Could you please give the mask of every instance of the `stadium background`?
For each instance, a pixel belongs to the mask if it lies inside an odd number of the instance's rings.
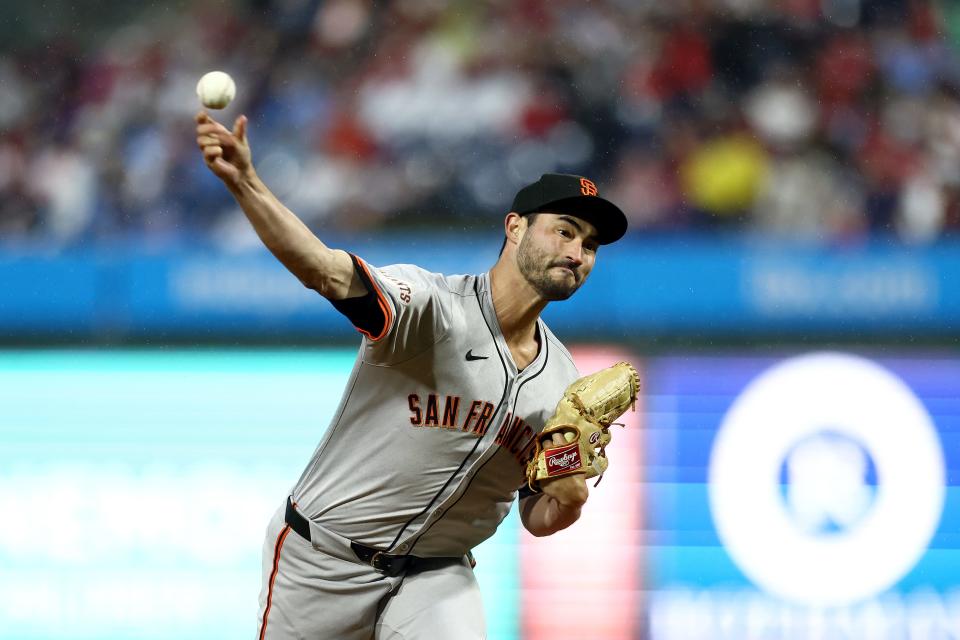
[[[612,471],[593,493],[583,522],[552,538],[533,541],[513,517],[477,552],[491,638],[960,638],[960,252],[960,8],[921,0],[456,1],[258,0],[249,2],[15,2],[0,23],[0,611],[1,638],[233,638],[253,635],[263,528],[313,450],[339,397],[359,339],[338,316],[267,257],[221,185],[204,169],[193,142],[194,83],[207,69],[222,68],[236,77],[240,93],[223,118],[247,113],[257,168],[278,194],[330,244],[355,250],[376,265],[407,261],[445,272],[483,271],[496,259],[500,222],[517,188],[547,170],[588,174],[631,218],[625,241],[603,249],[591,280],[572,301],[552,306],[546,317],[586,371],[625,357],[642,369],[644,395],[615,441]],[[769,489],[768,502],[729,492],[731,464]],[[751,422],[742,416],[757,407],[757,388],[780,400]]]

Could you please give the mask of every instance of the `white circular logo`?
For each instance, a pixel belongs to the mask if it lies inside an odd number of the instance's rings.
[[[944,464],[941,446],[928,413],[910,389],[895,375],[866,358],[824,352],[790,359],[762,373],[747,386],[724,417],[711,452],[709,475],[710,506],[720,539],[739,568],[759,587],[782,598],[814,606],[833,606],[854,603],[888,589],[908,572],[923,553],[939,523],[944,501]]]

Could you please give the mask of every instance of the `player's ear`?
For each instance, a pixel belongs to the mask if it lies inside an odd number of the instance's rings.
[[[505,221],[506,242],[518,243],[526,228],[527,224],[526,218],[514,212],[507,213]]]

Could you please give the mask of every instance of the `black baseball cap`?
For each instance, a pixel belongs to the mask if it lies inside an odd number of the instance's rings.
[[[523,215],[541,212],[564,214],[582,219],[592,224],[597,230],[599,244],[604,245],[618,241],[626,232],[628,224],[625,215],[617,206],[599,196],[595,184],[587,178],[578,175],[549,173],[542,175],[539,180],[521,189],[517,194],[513,202],[511,211]]]

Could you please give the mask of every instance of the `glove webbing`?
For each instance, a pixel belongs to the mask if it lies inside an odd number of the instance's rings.
[[[595,425],[600,427],[601,431],[608,431],[608,426],[603,424],[598,420],[592,417],[587,410],[585,405],[580,398],[578,394],[574,393],[571,396],[571,402],[581,415],[585,419]],[[600,457],[606,458],[605,450],[606,444],[601,444],[599,454]],[[603,476],[602,472],[593,486],[598,486]]]

